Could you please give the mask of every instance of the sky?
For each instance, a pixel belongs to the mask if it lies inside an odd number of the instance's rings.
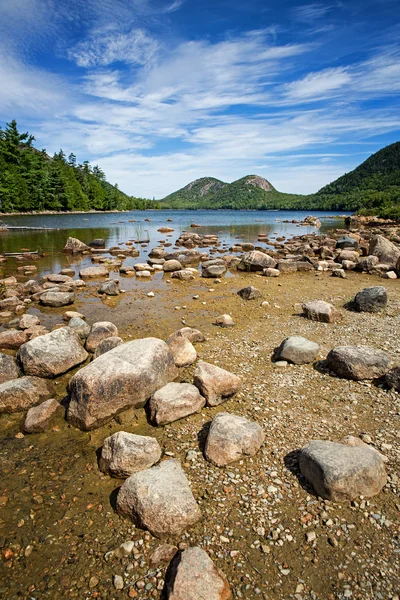
[[[280,192],[311,193],[352,169],[381,148],[400,139],[400,13],[398,0],[344,0],[306,3],[290,0],[21,0],[0,0],[0,126],[15,118],[21,131],[30,131],[36,138],[35,146],[52,154],[62,148],[67,155],[73,151],[80,162],[88,160],[104,169],[108,180],[130,195],[159,199],[200,177],[211,176],[230,182],[251,173],[266,177]]]

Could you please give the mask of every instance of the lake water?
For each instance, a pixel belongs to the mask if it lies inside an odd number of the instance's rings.
[[[96,238],[105,238],[106,247],[119,245],[123,246],[129,240],[150,240],[149,244],[144,246],[138,245],[140,257],[126,259],[125,265],[147,261],[148,251],[162,240],[167,240],[173,244],[182,231],[189,230],[193,221],[203,227],[191,230],[201,234],[208,233],[217,234],[223,247],[230,247],[234,242],[244,241],[256,243],[265,248],[265,243],[257,242],[257,238],[260,233],[268,234],[270,240],[282,236],[288,238],[298,235],[315,232],[321,234],[335,228],[344,227],[344,221],[339,217],[339,213],[311,212],[321,219],[322,225],[320,229],[282,222],[296,220],[300,222],[310,213],[303,211],[197,211],[174,211],[135,211],[120,213],[103,213],[8,216],[0,217],[0,221],[10,226],[45,227],[49,230],[10,230],[6,233],[0,233],[0,252],[18,252],[24,249],[43,252],[48,256],[36,262],[39,275],[57,271],[70,265],[77,264],[81,267],[92,264],[89,257],[79,258],[63,255],[62,250],[68,236],[76,237],[86,243]],[[16,269],[14,261],[8,260],[4,267],[5,276]],[[157,231],[161,226],[169,226],[175,230],[169,234],[164,234]]]

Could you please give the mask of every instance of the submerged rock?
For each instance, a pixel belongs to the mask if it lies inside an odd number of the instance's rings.
[[[86,360],[88,355],[82,346],[78,336],[73,330],[68,327],[62,327],[44,335],[39,336],[29,341],[20,348],[17,355],[23,369],[24,373],[41,377],[54,377],[67,371]]]
[[[166,385],[155,392],[150,400],[149,405],[150,421],[157,426],[167,424],[188,416],[201,410],[205,404],[205,398],[201,396],[197,387],[188,383],[177,383],[171,382]]]
[[[389,371],[391,364],[389,359],[385,353],[379,350],[364,346],[341,346],[335,348],[328,353],[326,361],[326,366],[340,377],[353,380],[368,380],[382,377]]]
[[[8,381],[0,384],[0,413],[11,413],[23,411],[51,397],[53,393],[53,388],[46,380],[36,377],[25,376],[17,379]]]
[[[112,476],[117,477],[125,478],[136,472],[146,469],[154,465],[161,457],[162,452],[157,440],[153,437],[137,435],[123,431],[119,431],[104,440],[99,464],[101,471]]]
[[[255,422],[250,421],[243,417],[223,412],[216,415],[211,424],[207,439],[205,450],[205,456],[207,460],[220,467],[241,459],[246,456],[254,456],[263,444],[265,437],[262,427]]]
[[[27,433],[39,433],[47,431],[56,419],[57,414],[62,412],[62,408],[58,401],[53,398],[51,398],[34,407],[30,408],[27,413],[23,426],[23,430]]]
[[[242,384],[241,380],[238,376],[212,364],[203,361],[199,361],[194,372],[194,384],[199,388],[200,392],[206,399],[209,406],[216,406],[224,402],[226,398],[234,395],[240,388]]]
[[[121,345],[100,356],[73,376],[70,382],[70,391],[71,399],[68,411],[68,420],[73,424],[83,430],[88,430],[98,427],[119,413],[130,408],[142,407],[155,391],[168,383],[176,377],[177,372],[172,355],[167,344],[163,341],[155,338],[146,338],[132,341]]]
[[[100,266],[89,267],[82,269],[81,269],[79,273],[81,278],[85,279],[86,278],[93,278],[108,277],[109,275],[109,270],[106,266],[102,265]]]
[[[39,299],[40,303],[46,306],[54,307],[56,308],[69,305],[75,303],[75,295],[73,292],[69,292],[55,291],[49,290],[40,295]]]
[[[232,600],[232,594],[227,580],[224,574],[217,570],[213,562],[206,552],[201,547],[191,547],[176,555],[171,564],[167,572],[165,588],[166,600]]]
[[[312,441],[301,451],[299,462],[301,473],[312,485],[319,496],[333,501],[352,500],[359,496],[370,497],[378,494],[386,482],[386,475],[384,463],[378,452],[366,445],[358,446],[352,446],[326,441]]]
[[[121,293],[119,288],[120,284],[119,280],[111,279],[109,280],[108,280],[102,284],[98,291],[99,294],[105,294],[109,296],[117,296]]]
[[[177,459],[169,459],[149,469],[131,475],[120,488],[117,499],[117,512],[129,518],[138,526],[149,530],[152,535],[159,537],[174,535],[179,535],[201,518],[201,513],[191,491],[189,482]]]

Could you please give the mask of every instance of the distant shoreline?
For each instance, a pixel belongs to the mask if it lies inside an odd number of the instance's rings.
[[[333,215],[331,210],[312,209],[314,210],[296,208],[298,209],[255,209],[251,208],[245,209],[241,209],[201,208],[186,208],[182,209],[174,208],[149,208],[145,209],[119,210],[112,210],[102,211],[98,210],[82,211],[48,211],[26,212],[7,212],[9,213],[0,212],[0,217],[15,216],[31,216],[54,215],[65,215],[80,214],[84,215],[97,214],[118,214],[135,212],[140,211],[140,212],[181,211],[190,211],[194,212],[201,211],[225,211],[244,212],[248,211],[261,212],[306,212],[311,215],[315,212],[324,213],[337,217],[346,217],[350,215],[346,214]],[[354,214],[353,212],[349,211],[350,214]]]

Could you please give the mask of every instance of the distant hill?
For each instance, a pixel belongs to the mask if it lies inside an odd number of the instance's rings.
[[[193,181],[183,188],[159,201],[160,208],[199,209],[261,209],[290,208],[301,203],[303,196],[292,194],[285,194],[276,190],[268,180],[256,175],[248,175],[230,184],[226,183],[214,178],[206,177]]]
[[[310,197],[323,209],[354,210],[364,214],[376,214],[383,217],[400,218],[400,142],[396,142],[383,148],[373,155],[352,171],[340,177],[333,182],[319,190],[316,194]]]
[[[78,164],[75,155],[71,153],[67,158],[62,150],[51,157],[45,151],[36,149],[33,145],[34,137],[27,133],[19,133],[15,119],[7,124],[5,130],[0,129],[0,212],[16,212],[114,210],[141,209],[155,206],[151,201],[131,197],[119,190],[117,185],[113,185],[106,181],[104,172],[97,166],[91,166],[88,161]]]

